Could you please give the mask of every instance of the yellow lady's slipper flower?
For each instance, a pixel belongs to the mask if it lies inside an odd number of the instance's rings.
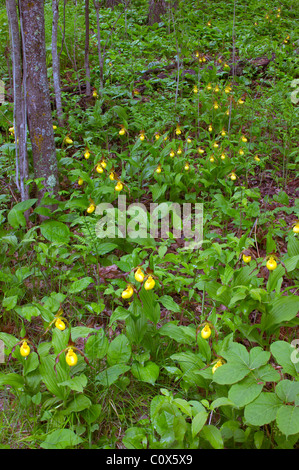
[[[277,263],[273,256],[270,256],[269,260],[267,261],[266,266],[269,271],[272,271],[276,269],[277,267]]]
[[[55,327],[60,330],[62,331],[65,330],[66,326],[64,322],[59,318],[57,318],[55,322]]]
[[[28,345],[26,340],[24,340],[20,348],[20,353],[23,357],[27,357],[30,353],[30,346]]]
[[[119,180],[115,187],[115,190],[119,192],[123,189],[123,185]]]
[[[203,329],[201,331],[201,337],[204,339],[208,339],[210,337],[211,333],[211,329],[209,325],[205,325]]]
[[[134,291],[133,287],[129,284],[126,289],[122,292],[122,297],[123,299],[127,299],[131,298],[134,292]]]
[[[66,355],[66,360],[67,364],[71,367],[76,365],[78,360],[77,354],[74,352],[72,348],[69,348]]]
[[[135,280],[138,282],[142,283],[144,279],[145,276],[142,270],[140,269],[142,268],[138,268],[135,273]]]
[[[149,276],[145,283],[144,282],[144,286],[145,290],[149,290],[153,289],[155,285],[155,280],[151,277],[153,276]]]

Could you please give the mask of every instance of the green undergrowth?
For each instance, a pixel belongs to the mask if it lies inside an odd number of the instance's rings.
[[[88,100],[75,89],[79,80],[84,84],[84,2],[71,9],[67,3],[66,44],[71,53],[76,42],[77,74],[64,47],[61,57],[61,87],[73,86],[73,91],[62,91],[66,125],[59,128],[54,110],[53,121],[61,189],[56,198],[47,194],[37,206],[36,190],[44,183],[36,180],[30,162],[30,200],[21,203],[15,184],[13,120],[13,105],[6,101],[0,108],[0,232],[1,294],[0,338],[5,360],[0,365],[0,411],[1,447],[14,448],[197,449],[246,448],[251,449],[298,448],[299,427],[298,338],[299,206],[296,192],[298,172],[298,113],[296,89],[298,76],[298,34],[296,2],[235,2],[230,2],[181,2],[176,10],[151,27],[147,25],[147,2],[134,2],[114,24],[124,6],[100,10],[102,48],[106,44],[104,67],[104,88],[100,90],[100,70],[97,52],[95,11],[91,11],[91,61],[92,86],[97,95]],[[51,2],[45,2],[45,18],[48,73],[52,98],[51,41]],[[1,9],[1,54],[8,40],[7,21]],[[191,209],[190,232],[186,231],[188,219],[183,219],[183,210]],[[58,45],[60,49],[63,27],[61,4]],[[158,233],[152,238],[149,231],[155,220]],[[7,67],[2,72],[6,85],[10,81]],[[162,225],[164,217],[171,222],[169,228]],[[125,222],[121,203],[127,210]],[[143,276],[135,276],[139,267]]]

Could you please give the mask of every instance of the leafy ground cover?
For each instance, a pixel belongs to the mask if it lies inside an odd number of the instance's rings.
[[[31,199],[20,203],[14,183],[14,136],[12,130],[13,103],[6,102],[0,107],[1,223],[1,295],[0,339],[4,345],[5,360],[0,366],[0,400],[2,447],[27,448],[195,449],[202,448],[298,448],[299,428],[299,392],[297,351],[298,319],[299,204],[296,195],[298,176],[298,101],[296,92],[298,73],[298,35],[296,2],[184,2],[153,26],[147,26],[147,4],[141,1],[132,3],[110,32],[124,6],[100,10],[102,46],[107,43],[104,65],[104,86],[102,90],[97,51],[96,17],[93,11],[91,17],[93,98],[87,99],[77,88],[77,77],[84,84],[84,4],[69,10],[66,25],[66,44],[71,51],[76,27],[78,73],[64,48],[60,57],[66,127],[60,128],[53,113],[61,189],[56,200],[47,195],[38,207],[34,189],[43,183],[30,178]],[[130,237],[111,236],[104,239],[97,237],[101,215],[95,208],[105,202],[118,209],[119,196],[126,196],[127,204],[140,203],[149,210],[144,220],[131,213],[131,230],[149,221],[150,203],[203,204],[203,241],[200,248],[184,250],[184,236]],[[45,18],[50,86],[51,82],[51,4],[46,2]],[[1,11],[3,45],[8,35],[5,11]],[[58,206],[54,212],[44,207],[52,201]],[[23,213],[30,211],[28,224]]]

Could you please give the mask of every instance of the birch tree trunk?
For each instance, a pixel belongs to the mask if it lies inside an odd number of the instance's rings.
[[[29,187],[25,184],[28,177],[27,133],[27,127],[26,104],[25,95],[26,97],[26,81],[25,72],[23,76],[23,73],[21,47],[21,39],[19,31],[18,14],[15,0],[6,0],[6,5],[8,17],[11,43],[11,52],[13,72],[13,84],[14,106],[14,124],[16,155],[16,185],[20,193],[22,202],[29,199]]]
[[[24,32],[23,41],[23,61],[26,72],[26,86],[27,112],[29,133],[32,146],[33,164],[36,178],[44,178],[43,182],[44,188],[38,192],[38,196],[39,202],[45,193],[56,194],[59,188],[58,171],[51,110],[49,87],[47,76],[45,40],[44,11],[44,0],[35,1],[27,0],[19,0],[20,17]]]
[[[89,0],[85,0],[85,57],[84,61],[86,77],[86,96],[90,96],[91,94],[90,76],[89,55],[90,38],[89,35]]]
[[[61,97],[60,72],[60,63],[58,55],[57,46],[58,18],[59,20],[59,0],[52,0],[52,10],[53,14],[52,29],[52,61],[53,79],[55,98],[57,114],[58,122],[59,126],[63,127],[64,124]]]

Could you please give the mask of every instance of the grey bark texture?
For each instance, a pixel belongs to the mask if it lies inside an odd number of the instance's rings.
[[[24,32],[23,55],[23,61],[26,65],[26,90],[27,112],[29,133],[32,146],[33,162],[35,178],[44,178],[43,184],[45,188],[38,195],[39,201],[45,192],[57,194],[59,186],[57,162],[55,145],[50,100],[49,87],[47,75],[45,39],[44,10],[44,0],[35,1],[25,0],[20,0],[20,14]]]
[[[148,24],[151,25],[161,22],[161,17],[166,14],[167,10],[167,6],[165,0],[149,0],[149,7]]]
[[[89,11],[90,9],[89,4],[89,0],[85,0],[85,55],[84,62],[86,78],[86,96],[90,96],[91,94],[90,74],[89,55],[90,44],[89,29],[90,29],[89,24]]]
[[[57,48],[57,34],[58,30],[59,8],[59,0],[52,0],[52,10],[53,14],[52,29],[52,61],[53,79],[55,98],[56,108],[59,127],[63,127],[64,123],[63,118],[63,114],[61,96],[60,71],[60,63]]]
[[[13,71],[13,84],[14,106],[14,124],[16,155],[16,185],[20,193],[22,202],[29,198],[29,188],[25,183],[28,178],[28,166],[27,143],[26,103],[24,94],[26,89],[25,76],[23,76],[23,72],[21,48],[21,39],[19,29],[18,14],[15,0],[6,0],[6,5],[9,23],[11,46],[11,51]]]
[[[111,8],[114,9],[118,4],[122,3],[122,0],[106,0],[106,6],[107,8]]]

